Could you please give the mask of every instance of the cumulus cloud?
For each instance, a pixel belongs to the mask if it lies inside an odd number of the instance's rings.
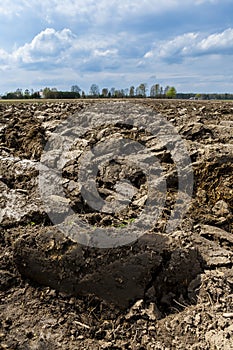
[[[153,49],[147,52],[144,56],[145,59],[151,59],[156,58],[161,59],[167,62],[174,63],[180,62],[187,57],[197,57],[201,55],[223,55],[228,54],[233,55],[233,29],[229,28],[224,31],[220,33],[216,33],[206,36],[200,33],[187,33],[178,36],[171,40],[163,42],[159,44],[154,44]]]
[[[19,48],[12,53],[12,58],[16,61],[24,63],[41,62],[47,61],[50,59],[57,60],[62,56],[64,51],[69,49],[76,37],[69,29],[64,29],[60,31],[56,31],[52,28],[48,28],[34,37],[32,41]]]
[[[57,32],[54,28],[47,28],[38,34],[29,42],[9,53],[2,49],[0,49],[0,63],[1,65],[5,64],[5,67],[20,67],[32,70],[42,70],[69,67],[75,68],[81,71],[100,71],[104,69],[117,69],[119,66],[120,57],[118,48],[122,37],[109,36],[108,39],[103,41],[103,37],[96,35],[92,35],[84,37],[79,37],[67,28]]]
[[[233,30],[232,28],[228,28],[228,29],[221,33],[217,33],[210,35],[207,37],[201,40],[197,45],[197,51],[201,53],[205,53],[222,54],[226,53],[227,54],[233,54]]]
[[[98,72],[105,70],[130,69],[130,65],[142,69],[150,65],[149,62],[158,61],[169,63],[178,63],[187,58],[194,57],[198,57],[202,55],[220,55],[233,54],[233,29],[229,28],[222,32],[208,35],[192,32],[177,36],[170,40],[161,42],[154,43],[152,49],[146,52],[142,50],[135,55],[134,41],[129,40],[126,32],[119,35],[110,35],[103,41],[103,36],[99,35],[88,34],[85,36],[79,36],[67,28],[57,31],[53,28],[47,28],[39,33],[29,42],[16,49],[9,53],[0,48],[0,63],[4,70],[7,66],[24,67],[25,69],[38,70],[54,69],[58,67],[70,67],[77,69],[81,72]],[[128,56],[124,55],[128,49]],[[130,48],[133,50],[130,54]]]
[[[200,33],[187,33],[177,36],[170,40],[154,44],[151,50],[146,52],[143,58],[143,53],[138,50],[138,56],[135,58],[134,49],[134,42],[127,40],[127,33],[118,36],[110,35],[103,41],[103,36],[93,35],[79,36],[67,28],[57,31],[53,28],[47,28],[39,33],[29,42],[9,53],[0,48],[0,64],[7,66],[7,64],[32,69],[49,69],[59,67],[71,67],[87,72],[87,71],[94,72],[106,69],[115,70],[120,67],[129,67],[130,62],[136,67],[143,68],[151,61],[156,60],[171,63],[178,63],[189,57],[197,57],[202,55],[219,54],[217,55],[233,54],[233,29],[230,28],[220,33],[216,33],[206,36]],[[127,57],[125,55],[126,50],[130,50],[130,46],[132,49],[132,54]]]
[[[191,53],[191,51],[192,51],[198,36],[198,34],[194,33],[185,33],[184,35],[178,36],[172,40],[167,42],[160,46],[159,53],[159,57],[166,60],[171,60],[171,61],[175,60],[179,60],[184,56]]]

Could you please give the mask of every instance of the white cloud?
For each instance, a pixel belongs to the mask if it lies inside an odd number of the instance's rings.
[[[225,51],[230,52],[230,50],[233,54],[233,30],[232,28],[228,28],[228,29],[221,33],[217,33],[210,35],[206,38],[203,39],[198,43],[197,48],[200,52],[220,53]]]
[[[185,33],[165,42],[156,42],[151,49],[143,55],[143,51],[136,58],[134,50],[134,41],[130,41],[126,32],[119,35],[109,35],[106,39],[101,35],[86,34],[86,36],[79,36],[75,34],[68,28],[58,31],[53,28],[47,28],[38,34],[29,42],[9,53],[0,48],[0,60],[1,68],[21,67],[27,69],[37,71],[72,67],[80,72],[122,71],[145,70],[151,69],[152,73],[156,62],[178,63],[187,58],[193,58],[213,54],[219,55],[233,53],[233,29],[230,28],[221,33],[216,33],[206,36],[200,33]],[[126,49],[130,51],[126,57],[125,54]],[[138,38],[140,43],[143,38]]]
[[[186,0],[184,4],[177,0],[161,0],[157,2],[149,0],[123,0],[87,0],[83,1],[65,0],[16,0],[13,2],[10,0],[1,1],[0,8],[0,15],[9,16],[18,15],[22,15],[25,11],[29,10],[35,13],[39,13],[42,17],[47,19],[47,21],[52,23],[56,15],[62,16],[66,16],[70,18],[79,16],[79,19],[87,17],[90,22],[93,21],[102,22],[107,20],[109,22],[122,19],[122,18],[126,19],[130,16],[150,14],[157,14],[180,7],[194,6],[197,5],[199,6],[205,3],[215,4],[221,0]],[[226,3],[230,0],[222,0],[221,3]]]
[[[52,59],[55,60],[60,58],[65,50],[67,50],[72,46],[74,41],[77,37],[68,29],[64,29],[60,31],[56,31],[52,28],[48,28],[43,31],[34,37],[32,41],[19,48],[12,53],[12,58],[16,61],[24,63],[42,62],[47,61]]]
[[[34,0],[15,0],[14,2],[11,0],[5,0],[0,2],[0,15],[9,17],[18,16],[19,16],[25,12],[29,9],[35,8],[35,11],[38,11],[39,6],[40,8],[40,4],[39,0],[38,2]]]
[[[4,63],[7,62],[7,61],[9,57],[8,53],[4,50],[0,48],[0,63]]]
[[[149,58],[153,57],[153,51],[148,51],[144,56],[144,58]]]
[[[209,3],[214,4],[220,2],[220,0],[197,0],[193,2],[197,5],[200,5],[204,3]]]
[[[118,54],[118,50],[116,49],[99,50],[97,50],[99,49],[95,50],[94,51],[94,55],[97,56],[102,57],[106,57],[110,56],[110,57],[114,56]]]
[[[187,33],[178,36],[169,41],[165,41],[161,43],[153,45],[153,49],[147,52],[144,56],[145,59],[151,59],[157,58],[173,63],[182,61],[185,57],[197,57],[201,55],[222,55],[229,54],[233,55],[233,28],[229,28],[224,31],[220,33],[216,33],[206,36],[200,33]]]
[[[175,0],[160,0],[156,5],[150,0],[135,0],[132,4],[132,0],[112,0],[110,3],[109,0],[98,0],[100,1],[92,0],[81,1],[65,0],[45,0],[41,1],[35,0],[27,1],[29,0],[17,0],[13,2],[9,0],[6,0],[0,4],[0,14],[9,15],[22,13],[26,9],[30,8],[36,10],[40,8],[43,12],[51,15],[56,13],[65,16],[73,17],[79,15],[85,15],[92,18],[93,15],[100,20],[107,15],[111,15],[111,20],[115,17],[121,15],[128,15],[129,12],[130,14],[150,12],[157,13],[179,5],[179,1]]]
[[[198,34],[196,33],[185,33],[185,34],[178,36],[172,40],[167,42],[160,46],[159,53],[159,57],[162,58],[168,58],[173,59],[177,56],[182,56],[186,55],[191,51],[193,50],[193,45],[194,47],[197,37],[198,39]]]
[[[0,65],[1,75],[2,73],[2,72],[8,69],[9,63],[9,54],[4,50],[0,48]]]
[[[18,1],[16,1],[13,3],[9,0],[5,0],[3,3],[3,0],[0,4],[0,14],[1,16],[5,16],[10,17],[12,15],[17,15],[22,11],[22,7]]]
[[[108,36],[107,40],[103,40],[103,36],[93,35],[83,37],[79,37],[73,33],[70,29],[65,29],[58,31],[52,28],[47,28],[38,34],[29,42],[9,53],[2,49],[0,49],[0,64],[5,64],[5,67],[24,67],[25,69],[36,70],[67,67],[71,67],[76,68],[82,71],[99,71],[107,67],[112,69],[119,66],[119,57],[120,57],[118,48],[121,44],[122,35],[118,36]]]

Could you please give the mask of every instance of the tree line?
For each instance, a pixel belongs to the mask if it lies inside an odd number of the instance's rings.
[[[27,89],[24,91],[18,88],[15,92],[9,92],[2,96],[2,99],[35,99],[39,98],[52,99],[64,99],[87,98],[116,98],[133,97],[144,98],[146,97],[175,98],[177,93],[175,87],[171,86],[167,86],[164,88],[158,84],[151,85],[149,92],[147,85],[148,84],[142,83],[138,86],[130,86],[130,88],[121,89],[117,89],[113,87],[110,89],[106,87],[101,89],[99,87],[96,83],[91,85],[88,94],[84,91],[77,85],[72,85],[70,91],[61,91],[56,88],[52,88],[46,87],[36,92],[32,90]]]
[[[227,93],[181,93],[177,93],[175,86],[167,86],[164,88],[159,84],[153,84],[149,90],[147,84],[143,83],[135,87],[133,85],[128,88],[122,89],[117,89],[113,87],[110,89],[106,87],[101,89],[99,87],[96,83],[91,85],[88,94],[77,85],[72,85],[70,91],[61,91],[56,88],[52,88],[46,87],[38,91],[31,90],[27,89],[23,91],[23,90],[18,88],[16,91],[7,93],[0,98],[5,99],[39,99],[43,98],[48,99],[65,99],[88,98],[167,98],[190,99],[196,100],[200,99],[205,100],[233,100],[233,94]]]

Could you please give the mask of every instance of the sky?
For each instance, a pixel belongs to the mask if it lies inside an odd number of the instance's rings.
[[[175,86],[178,92],[210,93],[212,92],[233,93],[233,0],[189,0],[183,1],[169,0],[31,0],[5,0],[0,3],[0,95],[18,88],[39,90],[45,87],[56,88],[60,90],[70,90],[72,85],[77,85],[87,93],[92,83],[98,84],[100,88],[128,88],[132,85],[137,86],[141,83],[146,83],[149,89],[152,84]]]

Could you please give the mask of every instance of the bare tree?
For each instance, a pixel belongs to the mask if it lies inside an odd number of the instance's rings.
[[[129,95],[130,97],[134,97],[135,93],[135,87],[133,86],[131,86],[129,91]]]
[[[80,87],[77,85],[72,85],[71,88],[71,92],[73,92],[80,93],[81,91]]]
[[[146,97],[146,95],[147,85],[145,83],[141,83],[136,89],[136,96],[141,97]]]
[[[97,84],[92,84],[90,88],[90,95],[94,97],[99,97],[100,91],[99,93],[99,88]]]

